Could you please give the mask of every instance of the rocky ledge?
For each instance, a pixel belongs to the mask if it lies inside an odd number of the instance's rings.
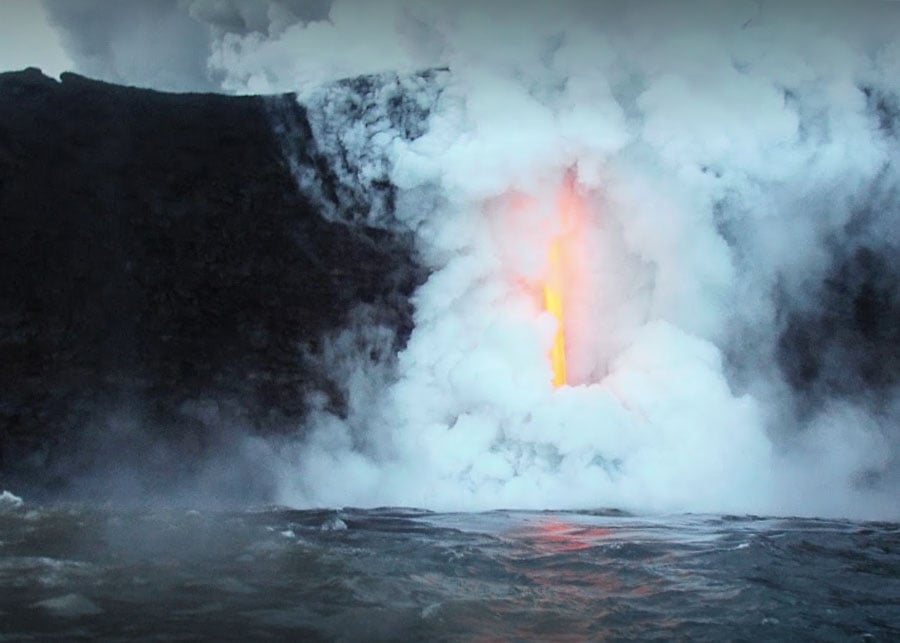
[[[291,149],[302,150],[324,186],[334,180],[315,148],[306,115],[293,96],[241,97],[205,94],[170,94],[106,84],[64,73],[59,82],[31,69],[0,75],[0,446],[1,478],[50,490],[111,459],[123,466],[139,461],[149,470],[190,470],[193,461],[224,444],[228,431],[267,433],[301,428],[311,394],[340,414],[343,403],[340,390],[320,361],[322,343],[362,313],[394,332],[394,349],[401,347],[411,327],[409,295],[423,276],[415,264],[411,240],[401,234],[327,221],[297,188],[269,118],[273,105],[281,118],[291,114]]]

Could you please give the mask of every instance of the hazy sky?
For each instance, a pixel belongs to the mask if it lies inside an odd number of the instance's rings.
[[[0,71],[18,70],[31,66],[39,67],[48,75],[57,76],[64,71],[71,70],[73,66],[69,58],[62,48],[58,34],[48,23],[43,5],[37,0],[3,0],[0,4]]]

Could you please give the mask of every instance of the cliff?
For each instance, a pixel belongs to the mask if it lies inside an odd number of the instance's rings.
[[[309,393],[323,392],[331,409],[342,410],[341,392],[315,357],[325,339],[348,324],[361,307],[395,332],[395,349],[402,345],[411,325],[408,296],[423,276],[414,261],[411,240],[395,233],[327,221],[297,189],[268,117],[273,108],[291,117],[292,148],[303,150],[327,189],[327,165],[317,158],[305,113],[292,96],[258,97],[164,93],[105,84],[65,73],[59,83],[34,69],[0,75],[0,439],[0,470],[6,478],[38,479],[49,486],[116,454],[95,445],[105,442],[128,454],[138,433],[142,449],[164,442],[163,459],[177,456],[184,466],[218,444],[227,426],[263,433],[298,429],[306,412]],[[121,436],[104,440],[104,432]]]

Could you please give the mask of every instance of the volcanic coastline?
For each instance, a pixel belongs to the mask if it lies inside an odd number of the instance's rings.
[[[295,163],[305,164],[326,193],[335,180],[317,151],[305,112],[293,95],[258,97],[167,93],[108,84],[65,72],[57,82],[34,69],[0,74],[0,365],[0,468],[6,485],[32,493],[52,492],[81,472],[105,466],[146,470],[146,485],[161,487],[189,472],[210,453],[229,448],[229,433],[268,434],[297,431],[311,403],[339,413],[345,401],[322,359],[322,343],[361,316],[392,330],[396,350],[404,344],[412,325],[409,295],[423,278],[410,235],[326,219],[298,187],[270,117],[277,112],[281,127],[289,120]],[[232,482],[236,487],[266,484],[256,477]]]

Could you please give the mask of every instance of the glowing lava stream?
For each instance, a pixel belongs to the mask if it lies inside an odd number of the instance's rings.
[[[567,384],[566,348],[564,314],[565,256],[565,247],[564,238],[569,232],[579,204],[575,186],[575,173],[571,170],[566,173],[558,202],[558,208],[561,226],[561,232],[552,239],[549,251],[547,280],[544,285],[544,296],[545,308],[557,319],[557,330],[550,356],[553,374],[552,381],[554,387],[558,388]]]
[[[555,237],[551,243],[549,258],[549,273],[544,288],[545,309],[557,319],[557,329],[550,356],[553,373],[552,380],[554,387],[560,387],[566,384],[567,378],[563,308],[561,257],[561,242],[559,237]]]

